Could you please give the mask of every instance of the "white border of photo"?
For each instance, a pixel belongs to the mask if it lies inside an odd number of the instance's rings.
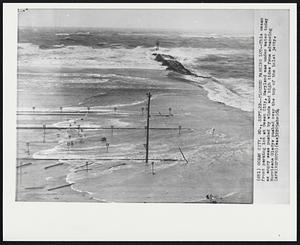
[[[279,241],[296,239],[296,139],[297,132],[296,123],[296,93],[297,89],[296,66],[296,4],[119,4],[39,3],[35,4],[31,3],[5,3],[3,10],[3,104],[3,220],[3,240],[8,241],[26,241],[30,240],[45,241],[110,241],[135,240],[144,241],[163,240],[176,241],[194,241],[259,240],[272,240]],[[17,8],[99,8],[162,9],[264,9],[289,9],[290,16],[290,104],[285,107],[290,109],[290,195],[288,204],[257,204],[254,199],[254,204],[149,204],[87,203],[15,202],[16,138],[16,118],[17,50]]]

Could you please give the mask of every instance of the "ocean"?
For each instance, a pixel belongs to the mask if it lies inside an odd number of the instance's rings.
[[[62,28],[58,29],[49,28],[35,29],[19,29],[18,64],[20,68],[40,68],[38,73],[29,71],[19,72],[20,83],[29,76],[40,81],[47,77],[47,82],[43,82],[43,87],[50,83],[48,73],[42,70],[46,69],[55,68],[59,70],[63,68],[84,69],[128,68],[135,69],[166,69],[154,60],[153,53],[156,41],[160,40],[160,52],[173,56],[186,67],[197,74],[214,78],[214,80],[204,85],[204,89],[208,91],[209,98],[246,111],[253,111],[253,105],[254,74],[253,65],[253,36],[234,36],[210,34],[188,34],[172,32],[151,32],[128,30],[110,30]],[[83,74],[79,72],[75,73],[71,72],[65,73],[59,71],[55,74],[51,73],[51,86],[66,86],[61,84],[76,83],[75,87],[83,84],[90,87],[97,86],[113,86],[112,79],[116,80],[118,74],[111,74],[105,76],[91,71]],[[29,86],[37,86],[37,82],[31,82]],[[196,80],[192,76],[186,79]]]
[[[206,202],[207,192],[223,197],[222,202],[248,203],[252,201],[252,169],[253,113],[253,36],[235,36],[206,33],[201,34],[164,31],[160,30],[151,31],[137,30],[61,28],[19,28],[18,37],[18,124],[23,126],[42,125],[57,127],[57,131],[47,130],[43,139],[42,130],[18,130],[18,157],[31,156],[35,162],[27,169],[39,166],[41,172],[35,170],[35,174],[39,175],[39,181],[34,180],[29,170],[23,174],[23,184],[19,186],[19,200],[48,200],[47,187],[55,184],[55,178],[61,178],[61,172],[53,170],[49,171],[43,168],[47,165],[51,165],[51,161],[38,159],[55,158],[57,162],[67,166],[63,173],[65,181],[72,184],[72,189],[79,193],[86,192],[93,200],[115,202]],[[172,130],[150,130],[150,157],[155,165],[155,176],[150,165],[145,167],[144,160],[145,154],[146,94],[149,90],[152,94],[150,127],[159,128],[172,128]],[[170,55],[197,76],[188,75],[169,70],[155,59],[154,52]],[[179,146],[189,160],[188,168],[181,158]],[[33,142],[30,154],[26,153],[26,142]],[[61,193],[56,199],[64,201],[71,201]],[[40,185],[36,190],[28,189],[28,185]],[[159,52],[154,46],[159,39]],[[91,167],[87,170],[83,168],[87,162]],[[68,115],[58,114],[68,110]],[[39,112],[49,112],[41,117]],[[79,130],[77,126],[91,129]],[[64,131],[58,127],[70,127]],[[217,132],[212,134],[212,126]],[[106,129],[94,129],[99,126]],[[182,132],[177,130],[182,125]],[[63,160],[67,158],[79,160]],[[128,128],[123,130],[117,128]]]

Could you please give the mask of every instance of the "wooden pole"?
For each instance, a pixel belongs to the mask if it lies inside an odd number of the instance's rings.
[[[43,143],[45,143],[45,139],[46,129],[46,125],[43,125]]]
[[[154,168],[154,162],[151,163],[152,167],[152,175],[156,174],[155,173]]]
[[[61,186],[50,188],[47,190],[50,191],[62,188],[70,186],[74,184],[75,183],[69,183],[71,184],[66,184]]]
[[[59,162],[59,163],[51,165],[44,167],[44,169],[53,168],[51,167],[59,166],[65,164],[63,162]]]
[[[212,134],[213,137],[215,133],[215,128],[212,128],[211,134]]]
[[[32,163],[30,162],[28,163],[26,163],[18,165],[17,168],[20,168],[26,166],[32,165]]]
[[[148,163],[149,147],[149,123],[150,111],[150,107],[151,93],[149,93],[151,92],[147,93],[148,98],[147,111],[147,127],[146,142],[146,163]]]
[[[183,153],[180,147],[179,146],[179,150],[184,159],[186,163],[187,165],[188,163],[188,162]]]
[[[28,155],[30,155],[30,151],[29,146],[30,143],[28,142],[26,143],[27,147],[27,151]]]

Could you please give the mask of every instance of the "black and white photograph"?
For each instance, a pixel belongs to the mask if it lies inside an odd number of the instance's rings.
[[[18,17],[17,134],[16,201],[86,202],[189,203],[252,203],[253,189],[253,93],[254,89],[253,26],[254,10],[145,10],[116,9],[112,10],[90,9],[19,9]]]
[[[297,11],[297,4],[177,3],[73,3],[4,3],[3,12],[3,241],[293,241],[297,240],[297,151],[297,110]]]

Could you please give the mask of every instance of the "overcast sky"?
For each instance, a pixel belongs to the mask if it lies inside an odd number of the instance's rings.
[[[131,28],[154,29],[166,29],[192,31],[200,31],[214,33],[234,33],[253,34],[253,23],[254,11],[248,10],[93,10],[81,10],[75,9],[71,10],[47,10],[43,9],[30,10],[19,14],[19,26],[33,26],[38,27],[43,26],[54,27],[93,27],[116,28]]]

